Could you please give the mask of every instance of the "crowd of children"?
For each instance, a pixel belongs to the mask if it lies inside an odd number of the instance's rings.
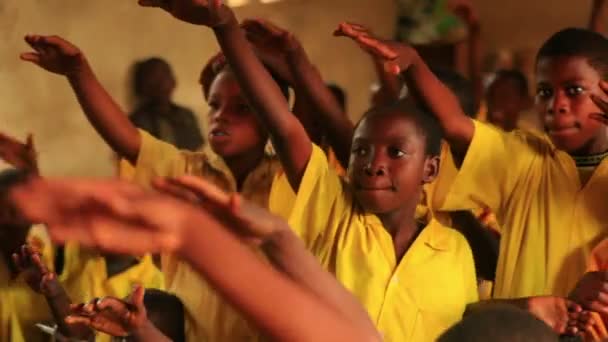
[[[547,39],[537,53],[535,69],[536,95],[531,97],[528,78],[517,70],[499,70],[484,91],[479,70],[479,23],[469,1],[449,1],[452,12],[468,26],[470,81],[449,68],[432,66],[413,45],[378,38],[365,27],[352,23],[339,24],[333,35],[350,39],[372,58],[379,80],[369,108],[355,125],[349,119],[344,90],[326,83],[294,34],[260,18],[238,21],[232,10],[220,0],[138,0],[143,7],[159,7],[178,20],[211,29],[221,49],[200,71],[201,92],[209,107],[207,133],[203,140],[194,113],[170,101],[176,83],[169,64],[155,57],[136,65],[134,84],[139,106],[129,118],[98,80],[83,51],[63,37],[30,34],[24,38],[33,51],[21,54],[21,59],[66,78],[91,125],[121,159],[121,179],[52,179],[40,173],[31,136],[24,143],[0,132],[0,158],[14,167],[0,173],[0,342],[37,341],[436,341],[608,341],[608,213],[601,200],[608,178],[608,81],[608,39],[598,33],[606,10],[604,0],[594,0],[589,29],[565,28]],[[211,148],[202,152],[203,141]]]

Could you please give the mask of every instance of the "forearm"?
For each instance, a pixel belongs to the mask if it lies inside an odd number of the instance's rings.
[[[589,29],[595,32],[601,33],[603,28],[602,25],[605,20],[606,14],[606,0],[593,0],[593,3],[589,23]]]
[[[326,131],[326,136],[332,148],[336,154],[342,166],[347,168],[350,155],[350,148],[354,130],[354,126],[333,95],[322,78],[318,70],[310,61],[303,48],[300,46],[293,51],[291,51],[288,57],[289,66],[294,76],[296,94],[302,94],[307,100],[311,107],[311,111],[309,115],[314,115],[313,120],[319,123],[322,123]]]
[[[228,22],[214,28],[215,35],[243,91],[260,119],[264,123],[270,134],[279,157],[288,176],[290,183],[294,189],[298,189],[300,180],[309,158],[312,149],[310,141],[303,127],[289,110],[288,103],[276,83],[255,54],[233,14]]]
[[[416,52],[415,54],[414,61],[404,75],[408,84],[410,90],[414,93],[413,95],[419,98],[438,120],[446,139],[450,144],[453,153],[457,159],[463,158],[473,137],[474,129],[473,121],[464,114],[456,97],[433,73]]]
[[[125,114],[120,107],[112,98],[103,87],[88,64],[86,64],[79,72],[69,76],[68,79],[87,118],[95,129],[112,149],[122,157],[132,162],[136,161],[138,155],[141,142],[141,138],[138,131]]]
[[[469,35],[470,33],[469,42],[469,51],[468,55],[469,61],[469,76],[472,83],[475,97],[476,108],[481,104],[484,95],[482,73],[482,52],[481,33],[479,25],[470,26]],[[475,112],[470,114],[476,114]]]
[[[398,100],[401,94],[402,84],[401,80],[395,75],[390,73],[385,70],[384,63],[376,58],[373,58],[374,66],[380,87],[381,97],[386,103],[381,104],[389,104],[393,102]]]
[[[195,215],[188,221],[191,223],[186,243],[181,249],[182,256],[190,262],[194,269],[201,273],[214,288],[229,302],[267,335],[278,341],[302,341],[361,340],[370,334],[345,320],[303,289],[275,270],[269,267],[248,248],[239,241],[221,225],[208,217]],[[202,230],[193,222],[203,222],[206,229]],[[297,319],[294,321],[294,308],[297,308]]]
[[[371,329],[375,329],[367,313],[357,299],[336,280],[334,276],[324,270],[316,259],[305,247],[303,243],[287,226],[286,229],[279,230],[266,240],[262,246],[265,253],[274,266],[293,280],[308,290],[318,298],[344,317],[355,324]]]
[[[50,309],[59,331],[62,335],[77,338],[84,338],[92,333],[88,328],[79,326],[71,326],[65,323],[65,319],[70,313],[71,300],[62,285],[55,279],[53,284],[47,285],[54,288],[56,292],[51,295],[45,295],[45,298]]]

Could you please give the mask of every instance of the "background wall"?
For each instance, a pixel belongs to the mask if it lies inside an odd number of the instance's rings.
[[[47,175],[80,175],[103,176],[112,174],[111,152],[87,123],[65,79],[18,60],[18,53],[29,50],[21,38],[27,33],[56,34],[71,40],[86,53],[100,80],[121,105],[128,107],[127,76],[130,64],[135,60],[154,55],[165,57],[174,67],[179,82],[174,100],[195,110],[204,123],[206,108],[197,81],[200,68],[218,48],[209,30],[180,23],[158,10],[138,8],[135,0],[0,0],[0,131],[22,138],[29,132],[34,133],[39,152],[42,172]],[[296,32],[327,80],[342,84],[349,93],[349,111],[354,120],[358,118],[368,103],[370,83],[375,79],[369,59],[349,42],[330,36],[333,30],[342,19],[368,24],[379,34],[390,37],[393,31],[394,0],[284,0],[278,3],[250,5],[236,9],[239,17],[264,17]],[[585,25],[592,0],[513,0],[507,1],[475,0],[482,20],[485,44],[489,48],[534,48],[550,33],[564,26]]]

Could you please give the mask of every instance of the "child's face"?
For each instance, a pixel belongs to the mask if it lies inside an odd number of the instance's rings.
[[[598,95],[602,93],[599,87],[600,75],[595,69],[591,67],[585,57],[577,57],[563,56],[542,58],[538,61],[536,73],[537,84],[536,107],[543,120],[546,131],[557,148],[573,154],[586,154],[600,152],[606,147],[606,126],[589,116],[594,113],[602,112],[593,102],[590,95],[594,94]]]
[[[176,85],[174,77],[170,69],[165,64],[155,64],[154,66],[150,67],[143,82],[142,89],[143,96],[147,99],[156,100],[170,100],[173,91]]]
[[[239,84],[230,71],[223,71],[218,74],[210,87],[208,103],[210,107],[208,116],[209,124],[208,137],[210,145],[214,152],[225,158],[239,156],[257,149],[263,149],[267,140],[267,135],[241,91]]]
[[[370,115],[362,120],[354,134],[348,172],[357,199],[367,212],[375,214],[387,214],[399,209],[406,205],[415,205],[419,200],[420,192],[423,184],[432,180],[437,170],[437,158],[427,157],[425,151],[425,137],[421,135],[413,120],[399,113],[384,113]]]
[[[498,78],[492,83],[488,89],[486,97],[488,108],[488,121],[493,124],[507,131],[510,131],[516,128],[520,113],[526,108],[526,95],[522,95],[514,81],[506,78]]]

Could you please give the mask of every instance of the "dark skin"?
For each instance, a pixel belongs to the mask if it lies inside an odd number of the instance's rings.
[[[590,96],[598,91],[600,80],[599,73],[589,65],[583,57],[560,57],[543,62],[541,58],[538,68],[539,89],[546,89],[548,95],[537,99],[541,114],[545,115],[545,122],[550,122],[550,128],[558,124],[572,124],[573,128],[559,135],[558,139],[550,135],[556,146],[567,147],[566,152],[587,154],[607,150],[606,137],[606,127],[601,124],[601,112]],[[474,131],[473,121],[463,113],[455,96],[439,81],[411,47],[395,42],[382,40],[372,36],[367,30],[342,23],[340,33],[356,41],[362,48],[385,61],[385,68],[398,74],[402,72],[417,97],[424,101],[439,121],[457,164],[461,164],[473,137]],[[580,308],[567,299],[558,297],[527,297],[527,298],[504,300],[528,310],[551,326],[559,333],[576,333],[580,330],[572,316],[580,312]],[[583,89],[571,89],[574,82],[576,87]],[[557,97],[553,96],[553,90],[557,90]],[[474,311],[477,305],[472,305],[470,309]],[[567,88],[571,96],[565,96]]]
[[[33,63],[50,72],[66,76],[76,95],[89,121],[101,136],[119,156],[135,164],[141,147],[141,137],[138,130],[129,120],[125,113],[106,91],[96,77],[85,56],[76,46],[60,37],[50,36],[29,35],[24,39],[35,51],[21,54],[21,59]],[[210,90],[209,99],[219,103],[218,108],[212,107],[210,115],[210,126],[217,122],[229,125],[233,135],[218,139],[210,136],[209,141],[217,154],[224,158],[236,179],[239,189],[247,175],[256,167],[263,156],[267,136],[261,126],[250,113],[249,106],[238,90],[228,74],[222,72],[215,79]]]
[[[226,57],[239,81],[243,90],[260,119],[268,129],[291,186],[297,191],[312,151],[311,141],[302,125],[289,111],[287,104],[279,89],[252,50],[232,13],[228,8],[203,1],[188,1],[184,0],[159,4],[152,1],[145,4],[161,7],[178,19],[195,24],[212,27]],[[393,141],[376,142],[369,140],[370,147],[379,148],[384,152],[371,154],[383,165],[373,162],[372,166],[388,171],[385,157],[389,151],[393,153],[394,147],[404,148],[407,143],[412,149],[416,148],[416,161],[399,168],[399,173],[372,177],[373,181],[390,182],[399,182],[397,190],[391,190],[386,193],[362,190],[357,192],[365,210],[379,216],[388,231],[394,236],[396,254],[403,255],[419,229],[413,220],[415,207],[419,199],[420,192],[407,191],[409,185],[414,184],[419,190],[427,177],[430,182],[437,171],[438,159],[428,158],[421,152],[420,145],[424,140],[413,138],[414,129],[411,124],[407,136],[392,136]],[[385,129],[400,123],[391,115],[387,115],[391,120],[380,120],[377,126],[374,119],[360,126],[359,137],[364,139],[386,137],[387,133],[377,128]],[[354,158],[351,154],[351,179],[358,179],[364,184],[370,179],[361,175],[371,170],[363,171],[363,158]],[[398,207],[386,204],[387,198],[400,200]],[[391,163],[391,168],[398,164]],[[354,142],[358,136],[356,132]]]
[[[521,92],[514,80],[506,78],[497,78],[492,83],[488,89],[486,96],[488,111],[488,121],[506,131],[511,131],[517,128],[520,113],[524,110],[531,106],[532,102],[528,95]]]
[[[419,133],[415,123],[403,113],[394,110],[393,112],[368,114],[359,124],[355,132],[348,172],[357,200],[366,211],[377,215],[385,227],[392,235],[396,254],[399,261],[416,237],[421,227],[414,219],[415,210],[418,205],[423,185],[430,182],[436,177],[439,166],[439,158],[425,155],[425,137]]]

